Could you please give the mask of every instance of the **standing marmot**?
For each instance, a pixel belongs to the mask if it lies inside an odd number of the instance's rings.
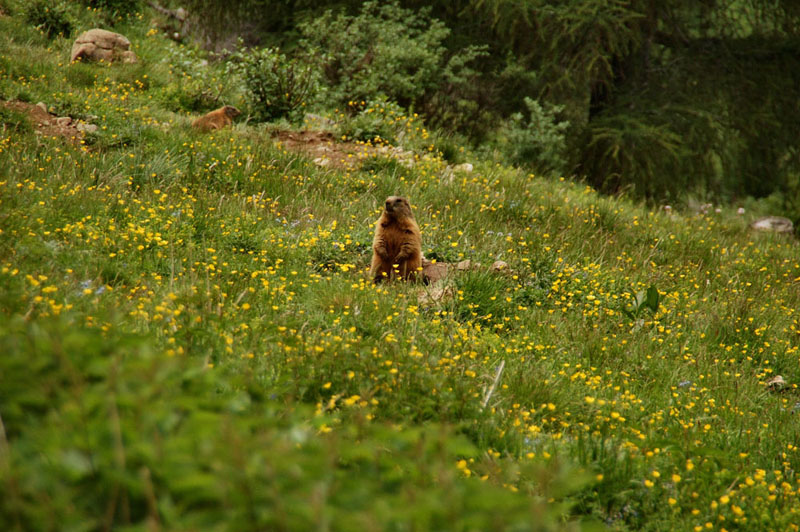
[[[212,111],[197,119],[192,123],[192,127],[203,132],[208,132],[214,130],[221,129],[231,124],[234,118],[242,114],[238,109],[232,106],[227,105],[219,109]]]
[[[370,274],[376,284],[384,279],[390,279],[396,275],[405,280],[414,279],[422,264],[421,241],[421,233],[412,213],[409,202],[405,197],[391,196],[385,201],[385,209],[377,223],[373,244],[373,253]]]

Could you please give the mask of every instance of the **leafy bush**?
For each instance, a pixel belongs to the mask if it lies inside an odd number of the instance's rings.
[[[313,67],[296,58],[288,58],[276,48],[264,48],[260,49],[240,50],[232,55],[231,71],[240,74],[247,90],[246,95],[256,119],[267,121],[279,118],[287,118],[293,121],[302,119],[302,112],[315,97],[319,89],[318,75]]]
[[[181,78],[167,85],[160,96],[160,100],[170,109],[175,111],[203,112],[220,107],[223,103],[229,101],[234,92],[230,78],[223,73],[216,63],[211,63],[201,51],[195,48],[186,46],[172,46],[169,51],[169,60],[170,68]]]
[[[352,101],[370,100],[383,95],[405,107],[423,103],[437,92],[466,82],[471,72],[466,65],[483,52],[484,48],[471,46],[447,58],[447,51],[443,44],[450,32],[443,22],[430,17],[430,9],[423,9],[417,12],[402,8],[395,2],[384,4],[372,1],[365,2],[358,16],[335,15],[330,11],[299,26],[304,40],[300,42],[321,69],[332,100],[343,106]]]
[[[220,107],[220,103],[219,96],[215,94],[206,87],[196,81],[190,82],[185,85],[179,84],[170,84],[162,93],[160,99],[163,104],[169,109],[173,111],[204,112]]]
[[[566,169],[566,131],[569,127],[569,121],[558,121],[558,116],[563,110],[563,106],[543,105],[538,101],[526,97],[524,100],[528,110],[528,120],[520,113],[513,114],[507,136],[507,143],[505,151],[513,163],[532,166],[540,172],[563,173]]]
[[[37,0],[28,6],[26,13],[26,20],[51,39],[60,36],[68,37],[72,33],[73,27],[73,23],[72,18],[65,5],[61,2],[54,2],[46,0]]]
[[[412,123],[404,109],[394,102],[390,101],[384,97],[368,102],[350,102],[349,108],[354,115],[345,117],[339,127],[339,133],[353,139],[367,141],[379,141],[395,142],[404,136],[404,132]]]

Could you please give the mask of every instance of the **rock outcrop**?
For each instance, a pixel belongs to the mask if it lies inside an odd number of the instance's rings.
[[[793,233],[793,224],[791,220],[785,217],[773,216],[768,216],[757,219],[750,224],[751,229],[759,231],[770,231],[780,233]]]
[[[120,34],[105,30],[94,28],[79,35],[72,47],[71,58],[73,62],[78,60],[114,62],[119,61],[123,63],[134,63],[138,61],[136,54],[130,50],[131,43],[127,38]]]

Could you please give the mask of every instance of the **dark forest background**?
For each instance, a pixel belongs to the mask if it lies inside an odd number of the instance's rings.
[[[411,0],[379,5],[357,1],[265,0],[189,0],[180,3],[188,12],[191,38],[212,50],[232,49],[240,36],[248,47],[278,47],[284,54],[320,65],[322,81],[328,85],[327,101],[337,103],[383,96],[424,117],[427,125],[467,139],[473,146],[504,152],[515,163],[531,165],[532,169],[579,177],[606,193],[624,192],[658,201],[676,200],[687,195],[710,201],[732,201],[747,197],[777,197],[784,213],[796,219],[800,214],[800,4],[794,0],[458,0],[424,2]],[[406,69],[406,78],[391,78]]]

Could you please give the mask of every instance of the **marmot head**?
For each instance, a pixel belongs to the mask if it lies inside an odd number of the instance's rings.
[[[240,115],[241,113],[238,109],[234,107],[229,105],[224,105],[223,109],[226,115],[232,119]]]
[[[406,217],[413,218],[409,202],[406,198],[398,196],[389,196],[385,202],[385,213],[393,218],[402,217]]]

